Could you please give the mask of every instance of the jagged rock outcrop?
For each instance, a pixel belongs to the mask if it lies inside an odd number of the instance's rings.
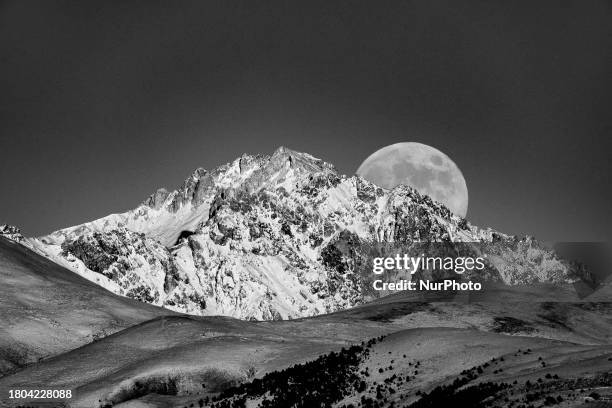
[[[5,224],[1,224],[0,227],[0,235],[17,242],[21,242],[24,240],[24,236],[21,234],[21,230],[17,227],[12,225]]]

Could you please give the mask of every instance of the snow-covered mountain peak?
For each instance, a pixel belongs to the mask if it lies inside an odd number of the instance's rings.
[[[196,314],[219,314],[251,319],[272,319],[308,316],[353,306],[367,299],[367,279],[371,277],[371,255],[387,248],[394,251],[418,242],[492,242],[498,265],[482,278],[502,280],[507,283],[567,279],[568,268],[531,241],[519,241],[488,229],[483,230],[452,214],[446,207],[406,185],[385,190],[358,176],[342,176],[329,164],[308,154],[281,147],[270,155],[243,155],[231,162],[210,170],[198,168],[174,191],[159,189],[135,209],[55,232],[45,237],[24,240],[29,247],[116,293],[179,311]]]
[[[244,154],[232,162],[220,166],[210,171],[200,168],[196,169],[185,181],[179,189],[170,192],[164,188],[158,190],[143,202],[143,205],[156,210],[164,209],[172,213],[176,213],[183,207],[187,205],[197,208],[219,191],[230,190],[241,190],[251,194],[263,189],[275,189],[283,186],[288,192],[301,185],[312,176],[326,174],[336,174],[334,167],[330,164],[305,153],[298,152],[281,146],[271,155],[252,155]]]

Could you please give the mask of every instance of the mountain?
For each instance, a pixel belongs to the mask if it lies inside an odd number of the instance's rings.
[[[45,237],[21,239],[22,244],[115,293],[176,311],[199,315],[225,315],[245,319],[271,320],[303,317],[336,311],[363,303],[385,294],[371,291],[372,257],[422,250],[418,243],[438,243],[444,246],[439,252],[456,252],[458,243],[472,243],[468,253],[489,255],[486,271],[468,278],[517,284],[533,282],[567,282],[577,278],[576,270],[532,238],[520,239],[470,225],[467,221],[453,214],[444,206],[406,186],[384,190],[359,177],[340,175],[332,165],[310,155],[281,147],[269,156],[244,156],[210,171],[199,168],[175,191],[160,189],[133,210],[57,231]],[[434,272],[425,270],[415,276],[439,278]]]
[[[0,376],[25,365],[62,353],[144,321],[160,316],[177,315],[174,312],[116,295],[12,241],[0,236],[0,349]],[[13,239],[22,239],[18,229],[4,226],[0,230],[11,234]]]
[[[404,185],[385,191],[359,177],[342,176],[331,165],[309,155],[281,148],[269,156],[244,156],[214,170],[197,169],[177,191],[158,190],[135,209],[35,238],[24,237],[16,227],[0,226],[0,396],[17,389],[71,389],[71,399],[43,401],[30,399],[0,400],[0,406],[140,407],[321,406],[495,406],[606,406],[590,402],[611,400],[612,329],[609,274],[595,275],[582,264],[566,261],[556,252],[531,237],[518,238],[472,225],[440,204]],[[486,268],[461,274],[423,267],[413,275],[397,270],[382,275],[390,280],[469,279],[483,283],[482,292],[372,291],[374,259],[404,255],[483,256]]]

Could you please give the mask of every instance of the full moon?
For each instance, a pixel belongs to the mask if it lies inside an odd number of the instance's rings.
[[[468,206],[468,192],[465,180],[457,165],[446,155],[437,149],[421,143],[410,142],[406,143],[399,143],[387,146],[370,155],[360,166],[357,171],[358,175],[382,188],[391,189],[399,185],[407,185],[443,204],[455,214],[462,217],[466,217]]]

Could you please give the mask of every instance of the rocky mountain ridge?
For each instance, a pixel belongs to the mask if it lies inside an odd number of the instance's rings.
[[[262,320],[296,318],[330,312],[354,306],[376,295],[368,290],[370,276],[368,272],[373,254],[397,252],[419,242],[457,243],[482,242],[489,246],[492,265],[483,279],[497,280],[512,284],[534,281],[566,281],[573,278],[569,267],[531,239],[520,240],[491,230],[478,228],[452,213],[445,207],[409,187],[399,186],[390,191],[382,189],[357,176],[348,177],[338,173],[332,165],[305,153],[280,148],[269,156],[244,156],[211,171],[199,168],[175,191],[160,189],[133,210],[55,232],[47,236],[22,240],[23,244],[116,293],[177,311],[201,315],[227,315],[241,318]]]

